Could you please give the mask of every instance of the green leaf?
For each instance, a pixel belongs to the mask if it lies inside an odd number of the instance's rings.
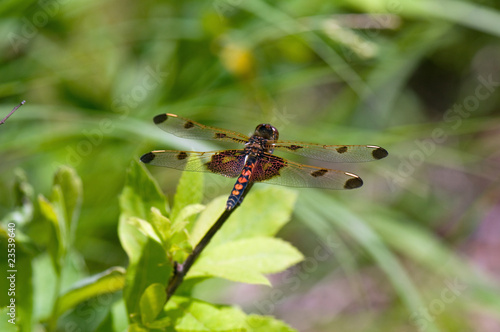
[[[129,169],[128,168],[126,183],[124,188],[119,198],[122,215],[133,216],[146,220],[152,207],[154,207],[160,210],[162,214],[167,215],[167,203],[165,197],[155,181],[147,171],[145,167],[137,162],[133,161]]]
[[[187,233],[186,226],[188,222],[186,221],[179,221],[173,225],[169,219],[161,214],[161,213],[158,209],[152,208],[151,213],[151,223],[156,233],[163,243],[167,245],[167,248],[173,244],[177,244],[183,241],[187,241]],[[201,206],[202,205],[194,205],[186,207],[193,211],[199,211]],[[180,240],[175,238],[180,236]]]
[[[58,239],[60,237],[59,232],[58,221],[56,211],[55,211],[53,206],[49,200],[42,195],[38,195],[38,200],[41,214],[50,222],[52,223],[58,235]]]
[[[70,241],[72,240],[77,224],[78,217],[80,212],[82,202],[83,192],[82,183],[75,170],[65,166],[61,166],[57,171],[54,178],[54,187],[60,187],[60,193],[56,196],[61,205],[61,209],[64,214],[63,219],[68,233],[64,236],[68,236]],[[53,202],[56,202],[56,197],[53,197]]]
[[[193,247],[197,244],[210,228],[216,221],[219,216],[223,213],[227,199],[227,196],[219,196],[211,201],[200,215],[196,221],[193,228],[192,228],[189,241]],[[227,225],[228,221],[224,224]]]
[[[278,320],[273,317],[269,316],[249,315],[247,318],[247,325],[250,327],[247,332],[266,332],[270,331],[275,332],[296,332],[296,330],[291,328],[283,322]]]
[[[228,220],[213,238],[209,246],[211,246],[239,239],[264,236],[274,236],[290,219],[297,196],[296,191],[276,186],[270,186],[266,188],[259,188],[253,187],[239,208],[234,212]],[[222,213],[224,209],[225,202],[227,198],[219,197],[211,202],[201,214],[197,221],[191,234],[191,245],[196,245],[206,232],[215,222]]]
[[[32,260],[33,276],[33,289],[33,298],[34,302],[33,309],[33,317],[38,320],[40,319],[49,317],[52,312],[53,307],[56,301],[58,285],[59,280],[55,267],[51,264],[52,258],[49,253],[43,253],[38,255]]]
[[[158,319],[148,325],[149,328],[152,329],[161,329],[171,325],[171,318],[169,317],[164,317],[159,319]]]
[[[127,254],[129,259],[130,263],[135,263],[139,260],[141,255],[142,249],[145,245],[147,241],[147,236],[143,233],[138,231],[137,227],[136,222],[138,218],[130,217],[125,216],[127,215],[121,215],[120,218],[118,228],[118,233],[121,245]]]
[[[113,331],[125,331],[129,325],[128,321],[128,317],[126,307],[123,297],[123,296],[119,300],[113,303],[111,307],[111,311],[113,318]]]
[[[191,219],[197,214],[201,213],[205,208],[205,206],[201,204],[192,204],[186,206],[180,210],[176,217],[174,226],[180,223],[188,224]],[[181,226],[179,227],[186,228],[182,226]]]
[[[105,318],[99,325],[95,331],[96,332],[106,332],[113,331],[113,316],[111,311],[110,311]]]
[[[51,205],[54,213],[56,217],[55,220],[54,227],[57,227],[58,237],[58,241],[59,249],[58,251],[60,260],[64,260],[64,257],[68,249],[70,242],[68,227],[67,221],[65,217],[66,216],[63,195],[61,187],[54,185],[52,189],[51,201]]]
[[[164,248],[168,256],[171,261],[183,261],[192,249],[188,241],[188,234],[186,229],[187,221],[182,222],[178,222],[174,225],[172,225],[169,219],[161,214],[159,210],[152,208],[151,213],[151,224],[160,238]]]
[[[204,276],[214,276],[223,278],[234,281],[249,283],[271,285],[263,274],[274,273],[282,271],[304,259],[303,255],[296,249],[288,243],[280,239],[260,237],[260,238],[243,239],[209,248],[203,253],[187,275],[190,278]]]
[[[80,332],[90,332],[102,330],[108,327],[106,331],[110,331],[110,328],[109,315],[111,311],[111,304],[120,299],[122,294],[118,292],[101,295],[95,298],[92,298],[81,303],[58,318],[54,328],[50,329],[52,331],[63,331],[68,330],[70,326],[78,326]]]
[[[162,283],[165,287],[173,267],[167,257],[160,238],[152,224],[146,222],[151,215],[152,208],[156,208],[162,214],[166,214],[167,205],[166,200],[156,183],[143,166],[133,161],[127,173],[127,178],[125,186],[120,197],[121,212],[118,230],[120,241],[129,258],[129,266],[127,270],[124,298],[129,316],[134,320],[139,319],[139,304],[140,296],[148,286],[154,283]]]
[[[217,331],[219,332],[226,331],[246,331],[246,315],[238,308],[223,306],[217,306],[204,302],[192,299],[175,296],[167,303],[167,316],[172,318],[175,323],[175,332]]]
[[[61,240],[62,236],[61,231],[58,220],[57,214],[52,203],[47,200],[43,195],[38,195],[38,201],[40,209],[40,213],[51,226],[50,239],[46,245],[51,258],[55,268],[56,273],[59,274],[62,268],[62,264],[63,260],[60,253],[61,249]]]
[[[32,186],[28,183],[26,173],[21,169],[14,170],[15,180],[13,188],[14,202],[14,208],[12,212],[6,216],[5,216],[4,220],[10,222],[15,222],[18,226],[24,225],[28,223],[32,220],[33,216],[33,208],[34,190]]]
[[[203,197],[203,174],[200,172],[183,172],[179,181],[176,192],[174,198],[174,203],[170,217],[171,220],[176,223],[180,212],[187,206],[200,203]],[[190,220],[194,220],[194,218],[190,218]]]
[[[134,217],[129,217],[128,219],[127,217],[127,222],[131,224],[136,230],[140,232],[147,237],[151,238],[152,239],[161,244],[163,240],[159,238],[157,233],[152,225],[146,221],[142,219]]]
[[[137,218],[127,218],[123,216],[120,218],[119,231],[120,239],[124,248],[126,248],[130,261],[126,277],[126,286],[124,290],[124,296],[129,316],[135,319],[139,319],[139,304],[140,296],[148,286],[154,283],[159,283],[165,286],[172,272],[172,266],[166,255],[164,248],[158,241],[139,231],[133,221],[141,220]]]
[[[161,214],[160,210],[152,206],[151,211],[151,225],[154,229],[157,235],[161,240],[162,243],[165,244],[171,236],[171,224],[170,219]]]
[[[73,169],[66,167],[60,167],[55,174],[53,187],[50,201],[40,194],[38,199],[41,215],[53,226],[53,231],[52,238],[47,245],[58,274],[60,274],[65,257],[70,248],[76,227],[82,199],[82,186],[81,181]]]
[[[103,294],[112,293],[123,289],[125,281],[125,270],[120,267],[113,267],[103,272],[93,276],[91,276],[80,281],[71,289],[63,295],[60,298],[58,302],[57,315],[58,317],[71,308],[74,308],[77,304]]]
[[[128,327],[127,332],[147,332],[150,330],[144,327],[139,324],[132,324]]]
[[[142,322],[145,325],[152,323],[161,311],[166,301],[166,293],[164,285],[157,283],[155,283],[148,286],[145,290],[140,299],[140,310]]]

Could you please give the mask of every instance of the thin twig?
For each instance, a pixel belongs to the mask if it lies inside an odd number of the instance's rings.
[[[15,107],[14,108],[4,119],[0,121],[0,125],[5,123],[6,120],[19,108],[23,105],[24,105],[26,101],[24,99],[20,104]]]
[[[166,302],[169,300],[179,286],[180,286],[191,267],[204,249],[209,243],[213,237],[229,217],[240,205],[246,195],[254,183],[250,182],[238,203],[232,210],[225,209],[223,213],[207,232],[182,264],[175,262],[173,276],[170,280],[166,290],[167,297]]]

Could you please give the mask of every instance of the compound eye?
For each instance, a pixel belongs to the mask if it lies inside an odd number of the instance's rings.
[[[255,134],[256,135],[266,139],[273,140],[277,140],[279,136],[279,133],[277,129],[273,126],[269,124],[261,124],[256,127]]]

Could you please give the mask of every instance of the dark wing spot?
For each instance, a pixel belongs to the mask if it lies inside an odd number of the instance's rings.
[[[256,182],[265,181],[271,179],[275,177],[280,176],[280,172],[287,164],[286,160],[280,157],[272,155],[267,153],[263,153],[262,157],[259,162],[255,163],[255,167],[251,173],[251,181]]]
[[[285,147],[288,148],[290,150],[295,151],[299,149],[303,148],[303,146],[295,145],[292,144],[292,145]]]
[[[322,169],[315,171],[310,174],[314,177],[318,177],[322,176],[328,172],[328,170],[326,169]]]
[[[187,158],[188,156],[186,152],[182,151],[177,155],[177,159],[179,160],[183,160]]]
[[[167,120],[168,117],[167,114],[158,114],[160,115],[156,115],[153,119],[154,123],[157,124],[163,123],[163,122]]]
[[[339,154],[343,154],[343,153],[347,152],[348,149],[347,146],[343,146],[341,147],[340,147],[336,149]]]
[[[244,165],[244,157],[243,150],[223,150],[225,151],[220,151],[211,156],[210,161],[206,162],[204,165],[208,170],[214,173],[220,174],[227,177],[238,177],[241,173],[241,171]]]
[[[193,127],[194,127],[194,123],[190,121],[188,121],[184,124],[184,128],[187,129],[189,129]]]
[[[219,139],[224,138],[228,135],[225,134],[223,133],[215,133],[215,138]]]
[[[344,186],[345,189],[353,189],[361,187],[363,185],[363,181],[358,177],[353,177],[346,181],[345,185]]]
[[[377,148],[372,151],[372,155],[376,160],[384,158],[388,156],[388,152],[384,149],[380,147]]]
[[[151,152],[149,152],[140,157],[141,162],[146,163],[150,163],[155,158],[155,154]]]

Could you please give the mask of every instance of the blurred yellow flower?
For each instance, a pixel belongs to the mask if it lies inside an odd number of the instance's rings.
[[[224,45],[220,53],[221,60],[225,68],[229,71],[234,75],[240,78],[246,79],[251,78],[255,76],[255,60],[250,50],[242,45],[238,45],[234,43],[229,43]]]

